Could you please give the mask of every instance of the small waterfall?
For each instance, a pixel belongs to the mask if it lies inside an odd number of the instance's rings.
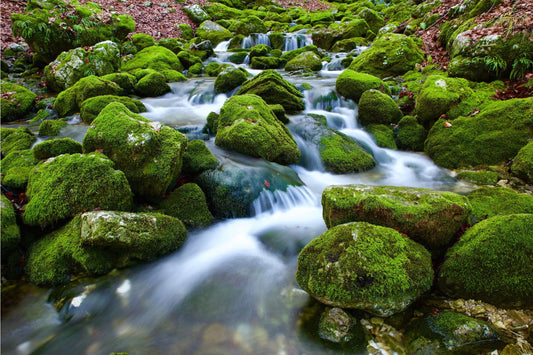
[[[263,190],[258,197],[253,203],[251,207],[252,211],[252,215],[259,215],[268,212],[274,213],[288,210],[302,205],[305,206],[316,206],[318,202],[316,197],[307,187],[303,186],[298,187],[294,186],[288,186],[287,191],[273,190],[275,191]]]
[[[263,44],[271,47],[271,43],[269,38],[267,34],[257,33],[252,33],[251,35],[243,39],[241,47],[244,49],[249,49],[256,45]]]
[[[216,53],[221,52],[225,52],[229,49],[228,48],[230,42],[228,39],[227,41],[223,41],[218,44],[214,49],[214,50]]]
[[[284,37],[284,44],[283,51],[289,51],[307,46],[313,44],[311,36],[305,33],[302,33],[302,31],[300,31],[293,33],[287,33]]]
[[[309,170],[326,171],[321,159],[319,150],[317,145],[311,142],[307,141],[299,135],[292,132],[295,140],[301,153],[301,156],[298,164],[304,167]]]

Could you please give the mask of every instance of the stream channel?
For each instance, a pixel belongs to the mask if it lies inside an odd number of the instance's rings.
[[[304,320],[306,312],[314,303],[306,293],[299,289],[294,277],[299,249],[325,231],[320,202],[321,193],[326,186],[337,184],[355,184],[407,186],[456,191],[463,188],[443,169],[421,154],[379,148],[371,136],[357,123],[357,105],[335,95],[335,80],[342,70],[325,62],[323,71],[311,76],[291,76],[281,70],[283,77],[298,87],[307,82],[312,88],[304,91],[306,108],[301,114],[289,116],[292,125],[309,112],[326,116],[328,125],[354,138],[372,152],[378,163],[374,169],[360,174],[337,175],[326,172],[318,156],[317,147],[294,134],[303,156],[299,164],[291,167],[305,184],[285,191],[264,191],[251,207],[251,217],[219,220],[207,228],[190,231],[188,239],[180,250],[154,262],[123,270],[119,270],[99,278],[81,279],[53,290],[31,287],[22,300],[2,317],[2,354],[109,354],[113,352],[127,352],[131,354],[294,354],[365,353],[368,340],[342,348],[321,340]],[[206,77],[189,78],[186,82],[171,83],[172,92],[160,97],[142,99],[148,110],[143,116],[173,127],[199,133],[211,111],[218,112],[229,95],[214,93],[214,78]],[[254,159],[217,148],[212,137],[205,142],[219,160],[233,163],[244,167],[265,163],[259,159]],[[61,134],[81,142],[88,127],[74,116]],[[223,43],[216,48],[216,57],[207,60],[225,61],[228,56]],[[289,37],[286,49],[303,46],[310,41]],[[60,300],[61,309],[57,312],[51,300]],[[252,74],[260,73],[242,64]]]

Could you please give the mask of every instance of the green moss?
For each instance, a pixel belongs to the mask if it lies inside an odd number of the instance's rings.
[[[14,208],[9,199],[2,194],[0,197],[0,211],[1,231],[2,229],[1,238],[1,254],[3,259],[11,252],[17,247],[20,242],[20,230],[16,222],[16,217]]]
[[[433,191],[428,189],[384,186],[348,185],[344,186],[331,186],[325,189],[322,195],[323,216],[325,223],[329,227],[348,222],[362,221],[393,228],[401,232],[430,249],[437,252],[445,248],[462,225],[467,219],[472,208],[467,198],[456,193]]]
[[[260,70],[269,69],[277,69],[283,67],[283,66],[285,62],[281,59],[279,57],[265,56],[263,57],[252,57],[250,67],[253,69],[262,69]]]
[[[319,149],[322,160],[327,170],[331,171],[337,174],[342,174],[365,171],[374,167],[377,164],[372,155],[365,151],[358,143],[346,136],[339,134],[321,139],[319,145]]]
[[[185,81],[187,80],[186,76],[179,72],[178,71],[169,69],[170,70],[162,70],[160,73],[164,75],[166,82],[180,82]]]
[[[196,31],[197,36],[204,40],[210,40],[214,47],[221,42],[229,39],[233,36],[231,32],[227,29],[213,22],[208,20],[203,22]]]
[[[166,83],[166,79],[164,75],[157,72],[153,72],[141,78],[137,83],[134,88],[135,93],[142,97],[154,97],[163,95],[171,91],[170,86]]]
[[[256,95],[245,94],[231,97],[221,109],[215,143],[220,146],[246,154],[282,164],[295,164],[300,159],[300,152],[290,132],[275,116],[265,101]]]
[[[458,179],[464,180],[480,185],[496,185],[499,179],[499,174],[493,171],[462,171],[457,174]]]
[[[9,122],[24,118],[30,111],[34,105],[37,95],[24,87],[1,80],[1,87],[2,95],[0,99],[1,111],[1,122]]]
[[[319,237],[310,242],[301,252],[298,258],[296,277],[298,284],[311,295],[323,303],[333,306],[362,309],[380,316],[388,316],[401,311],[431,287],[433,276],[430,255],[423,247],[392,229],[373,225],[362,222],[345,224],[331,228]]]
[[[2,133],[1,150],[2,156],[6,156],[10,153],[19,150],[23,150],[31,148],[31,147],[37,138],[35,136],[27,127],[20,127],[12,131],[4,131],[10,133],[5,135]]]
[[[300,54],[288,62],[285,66],[285,71],[320,71],[322,68],[322,61],[318,55],[311,51],[307,51]]]
[[[440,269],[438,283],[440,289],[446,294],[453,297],[474,298],[500,306],[507,306],[516,307],[531,306],[533,298],[533,280],[531,276],[533,272],[533,240],[530,235],[533,227],[533,214],[516,214],[514,215],[496,216],[480,222],[468,230],[454,246],[447,252],[447,258]]]
[[[379,90],[390,95],[390,90],[384,81],[374,76],[368,74],[362,73],[347,69],[340,74],[336,80],[335,84],[337,92],[341,95],[356,102],[358,102],[362,94],[369,89],[374,89]]]
[[[142,33],[136,33],[131,36],[131,40],[133,44],[137,51],[141,51],[143,49],[148,47],[153,46],[156,44],[154,39],[152,36]]]
[[[256,16],[251,15],[245,18],[236,24],[234,33],[240,35],[248,36],[253,33],[266,33],[268,29],[267,28],[262,20]]]
[[[467,196],[472,206],[472,212],[470,218],[473,223],[485,217],[491,217],[499,215],[504,215],[525,213],[529,213],[533,214],[533,196],[519,193],[511,189],[500,187],[491,188],[489,187],[484,187],[470,192]]]
[[[219,93],[224,93],[233,90],[244,83],[250,75],[244,68],[227,67],[220,72],[217,77],[214,84],[215,90]]]
[[[340,40],[335,42],[331,48],[331,52],[350,52],[355,49],[359,46],[366,46],[369,44],[368,40],[362,37],[354,37],[356,38],[352,38]],[[350,63],[353,58],[354,57],[350,58]]]
[[[131,59],[122,63],[121,71],[132,71],[136,69],[152,69],[159,71],[170,69],[176,70],[180,72],[183,71],[183,66],[177,56],[170,50],[164,47],[158,46],[152,46],[144,49],[139,52]]]
[[[107,105],[112,102],[118,102],[122,104],[128,108],[131,112],[138,113],[145,112],[146,108],[142,102],[131,98],[122,96],[105,95],[90,98],[82,102],[81,106],[80,115],[82,119],[85,123],[90,124]]]
[[[514,158],[511,167],[511,171],[512,173],[528,182],[533,183],[533,141],[531,141],[521,149]]]
[[[392,129],[388,126],[381,124],[376,125],[372,124],[366,127],[367,131],[372,135],[373,135],[377,145],[384,148],[393,149],[397,149],[396,143],[394,139],[394,133]]]
[[[29,225],[39,225],[43,227],[56,225],[82,211],[98,208],[116,210],[129,210],[132,205],[132,196],[130,188],[123,173],[114,169],[114,163],[101,154],[94,153],[89,155],[75,154],[71,155],[65,154],[54,158],[42,163],[35,168],[29,179],[27,193],[29,201],[23,215],[24,222]]]
[[[185,23],[180,23],[178,26],[178,28],[180,36],[186,40],[189,40],[193,38],[194,37],[194,33],[190,25],[189,25]]]
[[[33,156],[33,151],[29,149],[25,150],[20,150],[11,152],[4,158],[0,161],[0,170],[2,173],[2,185],[9,190],[13,192],[25,191],[29,177],[29,174],[37,163]]]
[[[371,124],[383,124],[387,125],[392,123],[395,124],[399,122],[403,115],[395,101],[388,95],[374,89],[371,89],[364,92],[361,96],[358,106],[358,121],[364,126]]]
[[[117,95],[125,96],[133,93],[134,86],[136,82],[135,78],[132,74],[126,73],[114,73],[102,76],[101,75],[101,79],[105,81],[109,81],[113,82],[119,86],[121,90]]]
[[[452,169],[470,165],[475,166],[495,164],[499,164],[513,158],[518,152],[533,136],[533,98],[517,99],[493,102],[489,105],[476,116],[461,117],[453,121],[449,127],[440,121],[434,124],[429,133],[425,145],[425,152],[440,166]]]
[[[282,54],[281,58],[287,62],[293,59],[299,55],[305,52],[311,51],[318,55],[320,55],[317,46],[311,45],[309,45],[304,47],[289,51],[286,52]]]
[[[72,139],[67,137],[68,138],[53,139],[44,141],[35,145],[33,148],[33,155],[36,160],[43,160],[63,154],[69,154],[82,153],[82,144]]]
[[[268,56],[273,48],[263,44],[259,44],[250,48],[249,54],[250,58],[257,57],[261,57]]]
[[[204,141],[198,140],[194,140],[189,143],[183,157],[183,172],[194,175],[198,174],[206,170],[213,169],[217,167],[220,164],[217,158],[211,153],[209,149],[206,145]]]
[[[426,137],[426,132],[423,126],[419,124],[417,118],[413,116],[405,116],[398,122],[399,128],[397,136],[397,140],[398,148],[406,150],[419,151],[424,151],[424,144]]]
[[[202,60],[191,52],[192,51],[186,50],[180,51],[177,55],[180,61],[184,68],[184,69],[188,69],[195,64],[200,63],[202,63]]]
[[[68,125],[66,121],[63,119],[55,120],[49,119],[45,119],[47,120],[42,121],[40,125],[39,126],[39,136],[58,136],[61,130],[62,129]]]
[[[365,20],[369,26],[371,31],[375,33],[378,33],[379,29],[385,25],[385,22],[381,14],[378,12],[368,8],[365,8],[358,13],[358,16]]]
[[[216,135],[218,128],[218,126],[219,114],[218,114],[214,112],[210,112],[207,117],[206,119],[207,123],[205,127],[206,130],[207,128],[207,132],[212,135]]]
[[[187,183],[174,191],[158,205],[164,210],[164,213],[179,219],[188,227],[197,227],[206,226],[212,223],[214,219],[207,206],[205,195],[198,185],[191,183]]]

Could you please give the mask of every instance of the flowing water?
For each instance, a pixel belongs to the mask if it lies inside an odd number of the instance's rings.
[[[327,185],[359,183],[375,185],[415,186],[443,190],[453,190],[458,187],[452,178],[423,155],[378,148],[371,136],[357,124],[357,106],[340,98],[335,94],[335,78],[341,71],[329,70],[325,69],[313,77],[285,77],[299,87],[306,82],[313,88],[305,91],[306,109],[304,113],[289,117],[295,123],[307,112],[326,116],[328,125],[356,139],[375,156],[379,166],[369,171],[357,174],[335,175],[325,171],[315,147],[300,136],[295,136],[303,157],[301,163],[292,167],[306,186],[290,188],[286,191],[264,191],[251,207],[252,217],[220,220],[207,228],[191,231],[185,245],[178,251],[162,259],[95,279],[80,279],[64,287],[53,290],[31,288],[26,297],[2,317],[2,354],[106,354],[123,351],[132,354],[311,354],[335,353],[344,351],[322,341],[311,334],[300,320],[303,310],[312,303],[307,295],[299,289],[294,278],[298,250],[326,230],[319,198]],[[210,111],[218,112],[229,95],[214,93],[214,78],[200,77],[172,85],[172,92],[161,97],[143,99],[148,111],[144,116],[184,131],[199,131]],[[82,124],[71,124],[67,135],[81,141],[87,127]],[[215,147],[212,138],[206,143],[220,159],[237,159],[235,154]],[[297,34],[286,40],[287,48],[306,45],[307,37]],[[219,60],[226,58],[223,45],[216,48]],[[259,164],[258,160],[239,157],[250,165]],[[58,300],[59,313],[48,300]],[[264,41],[264,37],[257,36],[251,40]],[[367,344],[359,344],[361,350]]]

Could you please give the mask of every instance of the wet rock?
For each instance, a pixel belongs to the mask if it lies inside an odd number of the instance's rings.
[[[319,336],[323,339],[336,343],[347,342],[351,340],[353,336],[351,333],[352,329],[357,322],[356,319],[351,316],[341,309],[336,307],[334,308],[328,308],[323,312],[319,323],[318,330]]]
[[[200,140],[193,140],[188,143],[186,150],[183,157],[183,164],[182,171],[189,174],[196,175],[204,171],[216,168],[220,163],[216,157],[214,156],[206,145],[204,141]]]
[[[227,67],[220,72],[217,77],[214,84],[215,90],[219,93],[225,93],[234,89],[241,85],[247,80],[250,75],[244,68]]]

